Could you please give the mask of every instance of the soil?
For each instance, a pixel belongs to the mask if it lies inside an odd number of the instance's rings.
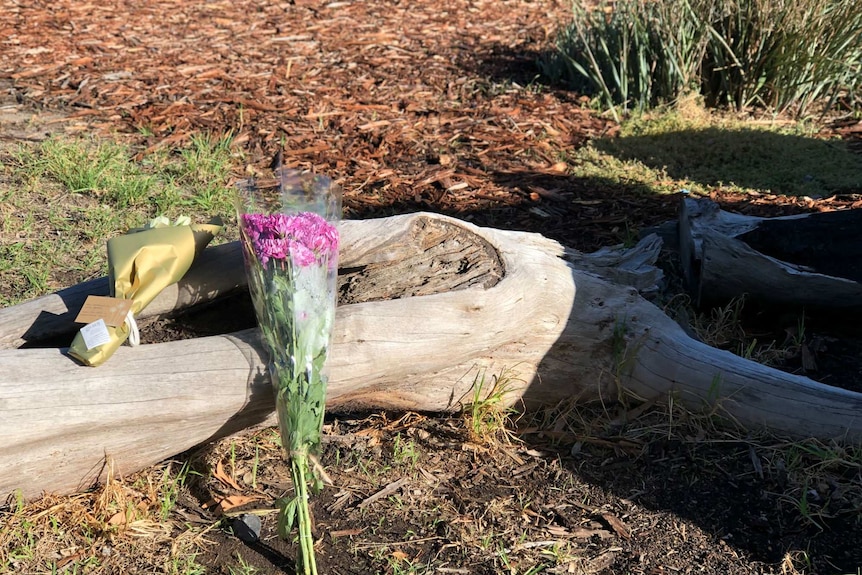
[[[484,225],[542,233],[584,252],[629,240],[634,232],[675,218],[678,197],[649,195],[637,185],[567,175],[560,161],[566,151],[616,130],[614,123],[589,110],[583,97],[542,85],[534,61],[569,15],[568,3],[543,0],[332,2],[243,0],[88,4],[65,0],[23,3],[0,0],[2,106],[3,140],[40,139],[50,132],[109,134],[129,139],[143,152],[181,143],[200,131],[232,132],[247,161],[246,172],[263,172],[277,155],[285,165],[330,174],[344,187],[347,216],[365,218],[421,210],[446,213]],[[857,573],[862,567],[862,482],[859,454],[835,452],[826,464],[811,460],[803,448],[788,451],[781,439],[754,437],[671,406],[585,406],[522,415],[506,432],[493,428],[477,435],[468,414],[371,413],[327,418],[321,461],[334,482],[313,500],[320,572],[334,575],[376,573],[627,573],[640,574]],[[177,524],[210,526],[197,559],[211,573],[238,573],[242,563],[262,573],[294,572],[295,544],[276,537],[272,501],[290,491],[290,479],[270,429],[260,428],[177,457],[198,472],[182,492],[172,515]],[[860,196],[797,198],[774,195],[743,196],[717,187],[710,195],[726,209],[765,217],[860,206]],[[247,301],[239,297],[228,317],[217,307],[149,325],[150,341],[209,335],[254,325]],[[822,378],[859,385],[861,347],[855,339],[810,332]],[[232,534],[233,515],[222,515],[229,494],[247,502],[228,511],[262,510],[262,541],[247,545]],[[830,127],[856,139],[862,132],[857,122]],[[132,562],[126,573],[164,571]],[[635,408],[638,416],[622,426],[619,416]],[[227,461],[232,484],[216,471]],[[801,370],[794,355],[783,367]]]
[[[743,440],[711,444],[689,440],[655,440],[642,443],[611,433],[580,441],[557,434],[560,439],[522,429],[517,444],[489,447],[475,442],[461,420],[408,414],[393,421],[384,414],[366,420],[330,419],[321,460],[335,483],[313,501],[321,574],[399,573],[392,565],[416,565],[416,573],[527,573],[538,568],[549,573],[778,573],[783,572],[854,573],[861,561],[859,520],[851,505],[835,512],[822,528],[801,517],[795,507],[774,494],[785,490],[780,474],[757,475],[751,457],[766,457]],[[209,534],[216,544],[204,559],[215,573],[226,573],[237,555],[266,573],[290,572],[295,546],[276,537],[274,515],[263,516],[263,545],[246,545],[226,531]],[[267,500],[282,496],[290,480],[283,465],[268,466],[256,492]],[[229,453],[226,443],[201,456],[210,463],[198,463],[204,470]],[[225,486],[214,480],[203,486],[189,506],[213,496],[207,488],[223,491]],[[416,446],[415,462],[397,454],[406,440]],[[804,551],[813,563],[806,568],[800,556]],[[587,409],[583,415],[599,415]]]

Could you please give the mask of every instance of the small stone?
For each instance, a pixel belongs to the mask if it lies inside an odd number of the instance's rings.
[[[260,518],[256,515],[247,513],[237,517],[233,521],[231,525],[234,535],[244,542],[249,543],[254,543],[259,541],[262,524]]]

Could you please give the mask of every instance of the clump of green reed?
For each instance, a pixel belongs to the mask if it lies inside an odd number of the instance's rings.
[[[692,87],[698,81],[699,67],[708,46],[705,25],[694,15],[688,2],[657,2],[649,0],[622,0],[614,6],[607,1],[591,9],[575,2],[572,22],[560,31],[556,51],[544,57],[540,62],[541,70],[553,81],[563,83],[578,91],[598,95],[603,105],[609,107],[618,120],[617,105],[624,111],[647,108],[664,101],[672,100]]]
[[[555,50],[540,59],[541,70],[552,80],[594,96],[618,118],[618,111],[641,110],[675,100],[688,92],[699,92],[708,105],[743,109],[757,104],[778,113],[789,111],[802,116],[818,104],[833,105],[839,100],[858,106],[862,77],[862,3],[837,0],[603,0],[589,9],[576,2],[572,22],[559,33]]]

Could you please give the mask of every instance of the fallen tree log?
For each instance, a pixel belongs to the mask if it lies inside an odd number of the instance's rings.
[[[356,303],[438,293],[466,286],[464,274],[457,274],[453,282],[447,283],[438,270],[422,278],[413,265],[436,265],[429,250],[431,246],[447,246],[440,238],[425,227],[421,241],[403,235],[368,238],[368,224],[347,221],[341,223],[342,247],[340,257],[339,286],[341,304]],[[108,277],[102,277],[51,293],[8,308],[0,308],[0,349],[31,347],[46,347],[45,343],[70,338],[81,327],[73,321],[89,295],[108,295]],[[136,318],[143,320],[173,315],[198,305],[214,301],[247,288],[240,244],[234,242],[208,248],[196,260],[192,268],[179,282],[164,289]],[[663,273],[654,266],[661,244],[657,238],[651,238],[636,249],[603,248],[589,255],[567,249],[565,259],[582,270],[600,275],[616,283],[633,286],[644,294],[656,291]],[[487,267],[497,255],[485,249],[486,259],[479,261],[479,268]],[[487,288],[504,272],[496,268],[485,281]]]
[[[767,218],[742,215],[721,210],[717,204],[707,199],[684,198],[680,211],[679,232],[681,263],[686,283],[698,306],[721,304],[745,294],[748,300],[771,306],[786,306],[829,311],[862,313],[862,210],[849,210]]]
[[[656,238],[646,238],[632,251],[604,250],[595,257],[568,251],[540,235],[481,228],[444,216],[417,214],[375,220],[343,222],[342,294],[367,294],[363,301],[338,307],[331,354],[328,410],[338,412],[385,408],[430,411],[456,411],[482,378],[505,378],[511,403],[522,401],[527,408],[567,401],[616,398],[623,389],[647,400],[672,394],[694,409],[721,402],[721,408],[745,426],[764,426],[789,435],[862,441],[862,395],[831,387],[766,367],[694,341],[673,321],[629,286],[609,282],[605,276],[648,284],[659,276],[642,254],[657,252]],[[57,348],[0,350],[0,494],[20,489],[25,496],[79,490],[99,479],[107,454],[119,472],[129,473],[207,441],[256,424],[272,424],[273,398],[257,330],[122,349],[99,368],[80,367]],[[400,295],[393,296],[391,284],[399,284]]]

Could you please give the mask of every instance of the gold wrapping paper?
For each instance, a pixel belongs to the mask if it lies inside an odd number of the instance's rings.
[[[134,316],[143,309],[166,287],[179,281],[191,266],[195,258],[221,230],[221,220],[214,220],[210,223],[170,226],[160,222],[151,227],[131,230],[126,234],[107,240],[110,296],[133,301],[131,311]],[[129,337],[130,329],[127,323],[116,327],[108,326],[110,342],[88,350],[79,331],[67,352],[85,365],[96,367],[105,362]]]

